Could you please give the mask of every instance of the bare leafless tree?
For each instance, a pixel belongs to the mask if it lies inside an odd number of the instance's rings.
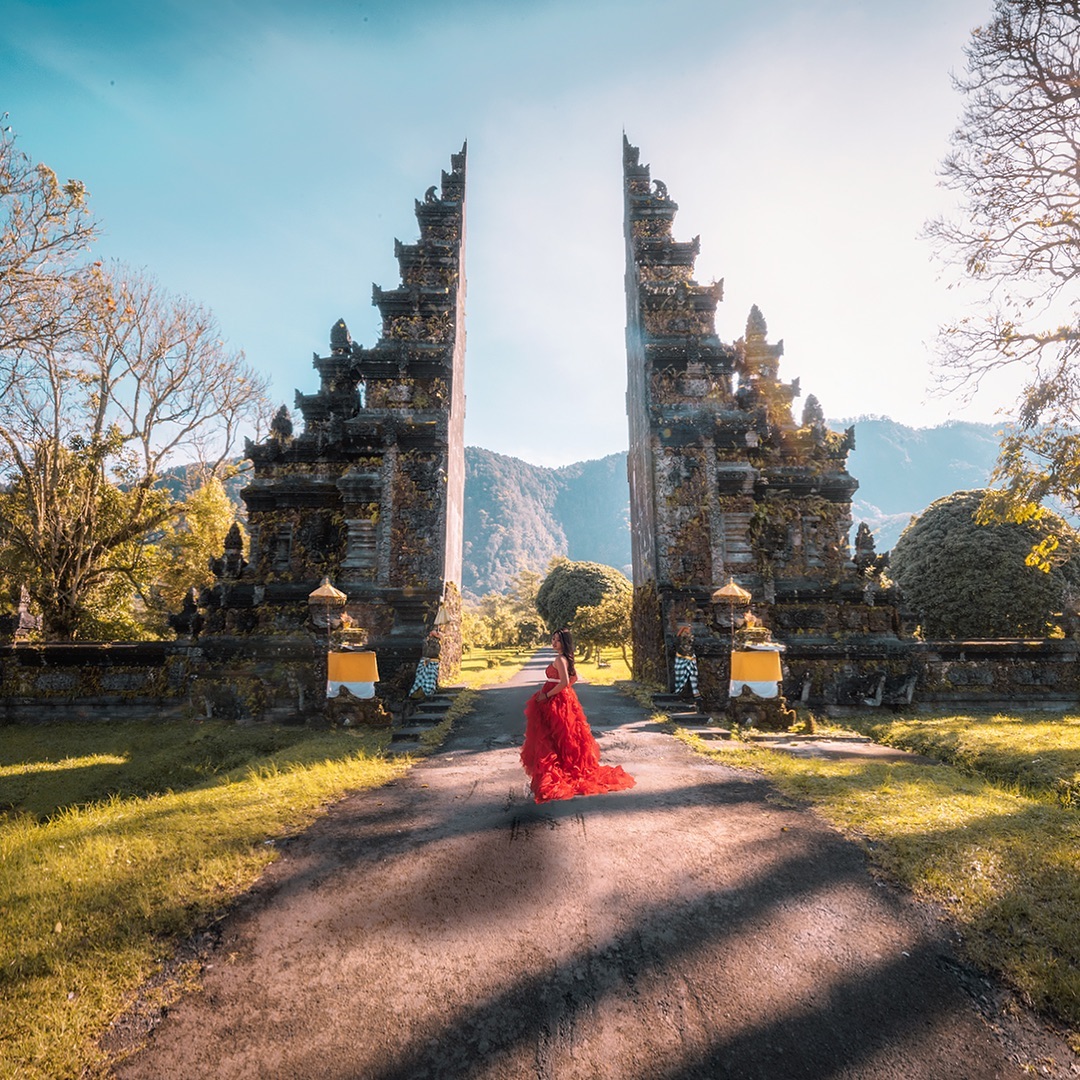
[[[0,124],[0,353],[40,343],[55,343],[67,333],[81,314],[78,302],[85,278],[83,259],[95,235],[96,227],[89,211],[85,187],[80,181],[69,179],[63,184],[49,167],[35,163],[18,149],[5,113]]]
[[[1077,505],[1080,501],[1080,445],[1074,432],[1080,424],[1080,295],[1076,289],[1080,276],[1080,0],[996,0],[992,20],[974,31],[967,49],[967,72],[954,80],[965,101],[964,110],[942,170],[944,184],[961,195],[962,206],[956,214],[927,225],[939,256],[960,270],[960,279],[982,289],[976,309],[942,328],[940,335],[940,380],[947,389],[971,394],[990,372],[1004,368],[1019,369],[1025,378],[995,477],[1010,492],[1013,509],[1026,513],[1046,495]]]
[[[89,261],[86,246],[94,234],[81,184],[60,185],[53,173],[16,152],[10,131],[0,136],[0,202],[4,234],[0,242],[0,465],[8,485],[0,497],[0,559],[40,606],[48,633],[63,638],[77,637],[94,593],[120,577],[136,582],[143,540],[183,508],[159,486],[163,471],[173,465],[196,463],[201,477],[215,474],[235,455],[241,427],[254,427],[268,420],[267,379],[252,370],[240,352],[229,350],[211,313],[186,298],[169,295],[146,273]]]

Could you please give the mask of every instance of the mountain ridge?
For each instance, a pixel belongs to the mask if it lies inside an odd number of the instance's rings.
[[[463,591],[473,597],[508,589],[515,575],[526,568],[543,572],[552,558],[561,554],[576,561],[595,561],[630,573],[629,493],[626,470],[626,450],[556,468],[532,465],[517,458],[476,447],[466,447]],[[860,483],[852,504],[853,523],[866,521],[874,533],[878,552],[889,550],[911,518],[939,498],[958,490],[985,487],[997,457],[999,425],[959,421],[923,428],[910,427],[880,416],[828,421],[838,431],[855,423],[855,447],[848,459],[848,471]]]

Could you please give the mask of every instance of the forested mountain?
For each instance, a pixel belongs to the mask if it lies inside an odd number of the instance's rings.
[[[463,589],[473,597],[506,590],[519,570],[531,569],[543,572],[555,555],[613,566],[630,576],[629,501],[625,451],[555,469],[531,465],[518,459],[479,448],[466,447]],[[847,466],[860,485],[852,504],[854,525],[865,520],[873,530],[878,552],[889,551],[910,519],[935,500],[952,492],[984,486],[995,461],[998,443],[995,425],[955,422],[932,428],[911,428],[885,418],[829,421],[836,430],[856,424],[856,445]],[[247,474],[228,481],[229,494],[239,503],[238,490],[251,480]],[[179,478],[169,477],[179,496]]]
[[[614,566],[629,574],[630,552],[628,489],[625,452],[556,469],[530,465],[513,458],[469,446],[466,450],[463,587],[472,596],[505,590],[516,573],[527,568],[543,571],[554,554]],[[890,549],[912,516],[937,499],[954,491],[984,486],[996,458],[997,430],[993,425],[955,422],[933,428],[911,428],[882,417],[856,420],[856,447],[849,459],[849,471],[861,482],[852,507],[855,525],[864,520],[873,528],[879,553]],[[832,423],[838,430],[853,423],[847,420]]]
[[[492,591],[504,591],[517,573],[524,569],[544,570],[552,557],[563,554],[574,560],[601,562],[629,572],[630,554],[629,509],[625,452],[556,469],[530,465],[517,459],[474,447],[466,447],[463,590],[477,596]]]
[[[984,487],[998,455],[997,425],[955,422],[931,428],[910,428],[883,417],[829,423],[838,430],[855,422],[856,445],[848,460],[849,471],[861,483],[853,501],[854,524],[865,520],[874,532],[878,552],[890,550],[911,518],[937,499],[956,491]]]

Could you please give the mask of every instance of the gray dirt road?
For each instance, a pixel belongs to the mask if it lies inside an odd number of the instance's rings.
[[[539,806],[527,798],[518,759],[524,703],[547,659],[542,653],[519,678],[481,694],[480,705],[439,752],[388,788],[351,796],[312,829],[286,844],[281,858],[225,922],[220,939],[207,955],[202,988],[171,1009],[142,1050],[116,1067],[120,1078],[246,1077],[393,1080],[434,1077],[647,1080],[704,1078],[970,1080],[1021,1075],[1023,1023],[1003,1032],[981,1015],[996,1010],[996,990],[955,961],[947,933],[931,912],[870,877],[862,852],[805,810],[782,801],[762,779],[700,758],[650,724],[638,706],[609,689],[578,687],[607,762],[624,765],[638,780],[633,791]]]

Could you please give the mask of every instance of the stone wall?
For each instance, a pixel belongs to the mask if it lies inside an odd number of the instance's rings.
[[[282,723],[324,722],[325,650],[314,635],[279,636],[271,646],[244,636],[217,636],[198,642],[153,642],[125,645],[0,645],[0,723],[40,723],[66,721],[162,721],[211,717],[241,722],[274,721]],[[1080,707],[1080,644],[1076,640],[935,642],[883,638],[875,644],[792,640],[783,654],[784,692],[790,704],[836,717],[877,708],[911,712],[1070,710]],[[729,652],[721,634],[699,645],[703,691],[714,697],[725,695]]]
[[[250,722],[269,720],[298,723],[322,718],[325,695],[325,654],[312,635],[278,637],[270,646],[263,638],[255,649],[250,638],[221,635],[198,642],[158,642],[94,645],[0,645],[0,717],[5,724],[68,721],[165,720],[208,717]]]
[[[922,641],[883,638],[879,643],[789,642],[784,653],[784,692],[789,702],[837,716],[878,707],[925,711],[989,711],[1069,710],[1080,707],[1080,669],[1077,664],[1080,645],[1076,640]]]

